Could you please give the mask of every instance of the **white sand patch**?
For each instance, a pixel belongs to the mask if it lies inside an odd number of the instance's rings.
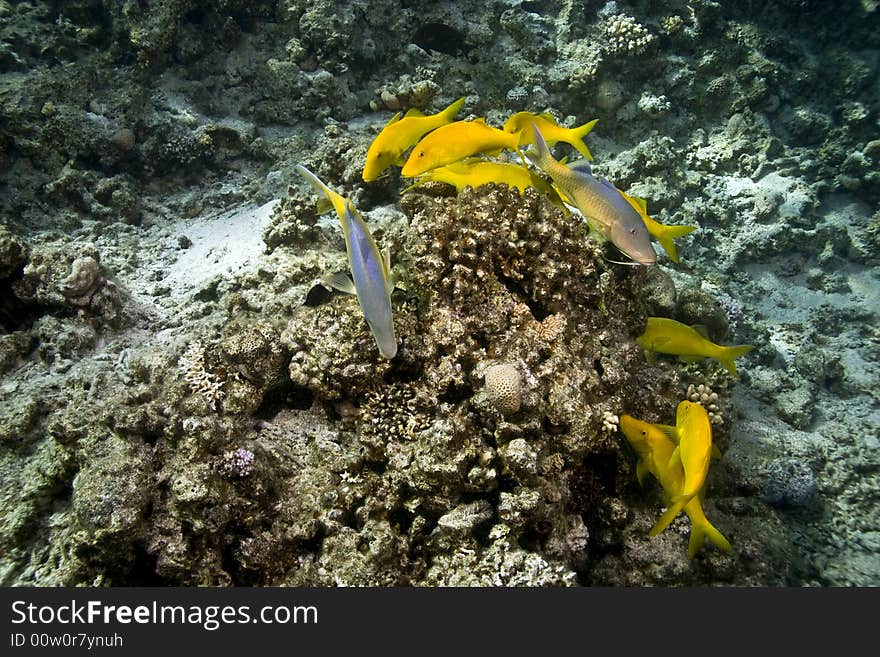
[[[180,252],[180,256],[169,268],[163,283],[170,287],[170,294],[174,296],[186,295],[207,281],[218,276],[230,278],[255,265],[262,255],[264,246],[261,235],[264,228],[268,223],[277,200],[273,200],[261,206],[244,206],[209,217],[195,219],[177,224],[173,234],[174,238],[186,236],[192,243],[190,247]]]

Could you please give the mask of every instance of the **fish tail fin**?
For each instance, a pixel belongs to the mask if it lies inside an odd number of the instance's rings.
[[[751,351],[755,347],[752,345],[738,345],[740,346],[722,347],[717,357],[718,360],[727,371],[734,375],[737,375],[736,365],[735,367],[734,359],[742,356]]]
[[[312,189],[317,193],[324,196],[329,197],[332,191],[314,174],[302,165],[296,164],[295,167],[297,170],[304,178]]]
[[[660,235],[656,236],[657,240],[673,262],[677,263],[679,260],[676,247],[673,241],[676,238],[681,237],[697,230],[697,226],[683,225],[666,226]]]
[[[683,509],[686,502],[685,500],[680,500],[673,503],[649,531],[649,536],[654,537],[658,535],[668,527],[670,523],[674,520]]]
[[[556,162],[549,149],[548,145],[539,129],[535,123],[531,121],[531,126],[533,130],[533,148],[530,152],[529,158],[539,167],[543,169],[548,165]]]
[[[693,558],[703,545],[706,538],[717,547],[726,552],[732,551],[732,547],[727,539],[710,522],[704,515],[702,518],[692,523],[692,527],[689,540],[688,551],[689,558]]]
[[[465,97],[461,97],[455,101],[440,113],[446,122],[452,122],[465,103]]]
[[[591,131],[598,121],[598,119],[595,119],[571,130],[575,138],[572,141],[572,146],[580,153],[590,161],[594,159],[589,149],[583,140],[584,137]]]
[[[341,221],[345,214],[348,201],[342,196],[333,190],[324,183],[314,174],[302,165],[297,164],[295,167],[308,183],[315,193],[319,195],[317,206],[318,213],[326,212],[332,209],[336,211]]]

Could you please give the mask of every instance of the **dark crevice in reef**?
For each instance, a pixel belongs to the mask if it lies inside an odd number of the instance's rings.
[[[274,417],[282,410],[292,407],[292,402],[297,404],[294,408],[304,410],[311,407],[313,400],[313,395],[307,389],[299,388],[288,380],[283,383],[268,390],[264,393],[263,400],[254,414],[257,419],[268,420]]]
[[[400,359],[395,359],[391,361],[391,367],[384,376],[384,380],[386,384],[399,383],[410,383],[418,381],[425,372],[419,361],[403,361]]]
[[[465,37],[457,30],[442,23],[430,22],[419,27],[411,38],[411,42],[427,51],[433,50],[452,55],[467,52]]]
[[[570,431],[570,427],[565,424],[554,424],[549,418],[545,417],[542,420],[542,428],[547,434],[554,435],[559,435],[568,434]]]
[[[333,292],[321,284],[316,284],[308,291],[303,305],[307,307],[318,307],[328,302],[333,297]]]
[[[519,282],[500,274],[496,273],[498,279],[510,293],[517,297],[528,306],[535,320],[541,321],[553,313],[538,301],[533,299],[526,292]]]
[[[617,494],[617,474],[619,453],[611,451],[598,451],[587,454],[579,468],[574,471],[572,478],[572,492],[574,508],[595,508],[597,500]]]
[[[45,309],[38,305],[24,302],[14,295],[12,288],[12,279],[0,280],[0,326],[5,332],[10,332],[29,329],[37,319],[43,315]]]
[[[380,476],[384,474],[387,468],[387,464],[383,461],[374,461],[366,461],[364,465],[365,468]]]
[[[438,401],[453,404],[457,404],[471,398],[473,396],[474,392],[472,387],[468,385],[458,385],[450,384],[443,392],[438,395]]]
[[[315,398],[314,393],[307,388],[294,384],[284,388],[285,394],[282,402],[279,402],[276,412],[286,408],[297,410],[308,410],[313,404]],[[261,410],[266,406],[265,400]],[[267,412],[270,407],[266,407]],[[274,417],[274,415],[269,415],[269,417]],[[258,416],[264,417],[262,414]]]
[[[230,576],[231,584],[235,586],[256,586],[261,584],[262,580],[260,573],[243,566],[236,554],[238,547],[238,542],[223,545],[221,552],[221,562],[223,570]],[[228,527],[229,534],[245,537],[249,533],[244,527]]]
[[[108,577],[112,581],[120,585],[133,586],[169,586],[175,584],[156,573],[158,569],[156,556],[149,553],[143,543],[138,542],[131,546],[132,560],[130,567]]]
[[[412,526],[415,516],[413,513],[404,508],[395,508],[388,514],[388,521],[394,526],[400,534],[407,534]]]

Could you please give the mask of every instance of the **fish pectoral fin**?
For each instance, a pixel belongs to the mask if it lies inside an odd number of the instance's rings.
[[[331,201],[328,198],[322,197],[317,200],[316,207],[318,214],[322,214],[335,209]]]
[[[712,447],[712,458],[716,459],[717,460],[721,459],[723,455],[717,445],[713,444]]]
[[[681,464],[680,446],[676,446],[669,459],[668,464],[668,469],[673,469],[677,466]]]
[[[337,273],[327,274],[322,277],[321,281],[328,286],[346,294],[356,295],[356,289],[354,284],[349,275],[338,271]]]
[[[658,360],[656,353],[648,349],[643,349],[643,353],[647,363],[654,365]]]
[[[646,476],[649,472],[648,464],[643,460],[639,460],[636,467],[636,473],[637,479],[640,485],[644,485],[644,481]]]
[[[709,334],[708,329],[705,325],[701,324],[696,324],[691,326],[692,330],[693,329],[703,337],[709,340]]]
[[[677,516],[681,512],[685,505],[685,501],[679,501],[670,503],[672,504],[651,529],[649,532],[649,536],[654,537],[660,534]]]
[[[407,160],[407,158],[404,154],[400,154],[395,160],[393,163],[395,166],[400,167],[402,168],[405,164]]]
[[[660,424],[653,425],[658,429],[671,440],[674,444],[678,445],[680,441],[680,437],[677,428],[673,426]]]

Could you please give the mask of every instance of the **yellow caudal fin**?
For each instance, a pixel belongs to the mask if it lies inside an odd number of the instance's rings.
[[[598,121],[598,119],[595,119],[587,123],[578,127],[572,129],[571,133],[573,137],[571,144],[574,148],[586,158],[591,161],[594,159],[589,149],[583,140],[584,137],[591,131]]]
[[[673,503],[649,531],[649,536],[654,537],[660,534],[678,515],[682,510],[688,500],[684,500]]]
[[[732,547],[725,537],[705,518],[693,524],[691,531],[689,540],[688,553],[689,557],[693,558],[703,545],[706,537],[718,548],[726,552],[732,551]]]
[[[737,375],[737,370],[733,359],[743,356],[755,347],[752,345],[739,345],[741,346],[721,347],[716,357],[723,367],[733,375]]]
[[[673,262],[678,263],[680,258],[677,253],[677,249],[673,241],[676,238],[681,237],[697,230],[696,226],[683,225],[669,226],[664,226],[653,235]]]
[[[342,196],[331,189],[314,174],[302,165],[296,164],[295,168],[305,179],[314,192],[320,196],[317,205],[319,213],[327,212],[331,209],[335,209],[340,219],[345,215],[346,199]]]

